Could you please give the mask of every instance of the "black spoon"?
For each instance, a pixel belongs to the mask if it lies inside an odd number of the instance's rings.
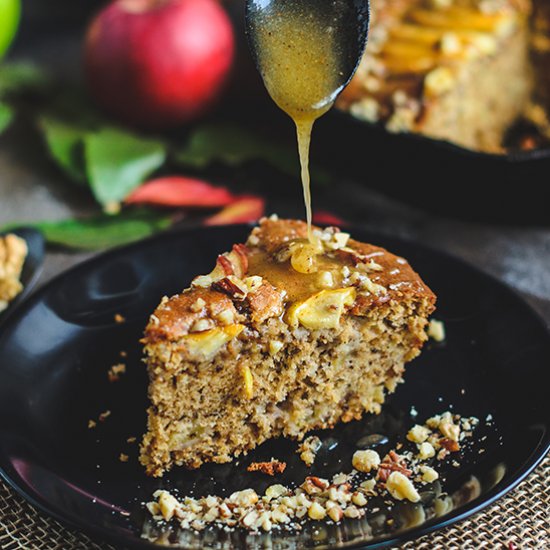
[[[245,13],[246,31],[251,51],[257,67],[265,82],[265,69],[263,65],[264,59],[259,42],[259,31],[272,18],[276,17],[280,19],[295,17],[297,13],[313,18],[319,29],[329,28],[334,35],[337,46],[336,50],[339,60],[339,70],[331,98],[332,102],[343,88],[348,84],[356,70],[362,58],[367,40],[370,16],[369,0],[246,0]]]

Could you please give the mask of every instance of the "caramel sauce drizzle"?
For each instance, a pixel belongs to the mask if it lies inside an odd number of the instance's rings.
[[[257,26],[256,46],[261,74],[269,94],[278,106],[291,117],[296,126],[304,198],[309,239],[312,240],[311,224],[312,218],[309,160],[311,134],[314,122],[331,108],[343,85],[343,76],[340,64],[340,50],[335,34],[335,29],[315,14],[301,9],[300,2],[294,2],[292,9],[287,5],[285,9],[279,11],[276,7],[262,16]]]

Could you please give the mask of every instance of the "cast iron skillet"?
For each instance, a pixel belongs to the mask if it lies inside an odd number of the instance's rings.
[[[329,162],[333,168],[389,196],[440,215],[449,215],[468,220],[512,224],[546,225],[550,223],[550,212],[547,206],[550,193],[550,148],[530,151],[519,151],[506,154],[491,154],[472,151],[451,143],[415,134],[391,134],[382,127],[358,120],[349,114],[335,109],[317,123],[312,144],[314,157],[320,162]]]

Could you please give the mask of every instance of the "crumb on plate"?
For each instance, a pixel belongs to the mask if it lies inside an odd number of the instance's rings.
[[[264,474],[272,476],[278,475],[283,473],[286,468],[286,463],[276,460],[272,460],[268,462],[253,462],[247,467],[247,471],[252,472],[258,471]]]

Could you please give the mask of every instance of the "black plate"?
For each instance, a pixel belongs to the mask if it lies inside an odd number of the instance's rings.
[[[249,461],[275,456],[288,462],[282,482],[301,481],[308,471],[295,455],[295,443],[282,440],[268,442],[237,464],[206,466],[192,473],[178,468],[162,480],[147,479],[136,460],[137,445],[125,442],[128,437],[141,435],[145,426],[146,378],[138,341],[146,320],[162,295],[174,293],[186,286],[195,274],[210,271],[216,254],[246,237],[247,226],[191,230],[162,236],[103,255],[75,268],[52,281],[16,311],[0,330],[0,464],[3,477],[21,494],[44,511],[66,523],[106,539],[144,548],[153,546],[140,537],[143,528],[150,536],[162,536],[166,529],[150,523],[142,505],[159,486],[197,494],[226,492],[249,486],[262,490],[274,480],[244,471]],[[439,296],[438,317],[446,322],[448,338],[444,345],[430,345],[408,369],[405,382],[385,405],[383,414],[321,433],[325,446],[312,471],[323,476],[348,468],[358,438],[374,432],[388,436],[392,445],[414,422],[410,408],[415,407],[421,420],[448,409],[482,418],[477,444],[460,457],[461,467],[441,466],[443,489],[453,495],[455,507],[439,518],[430,518],[434,497],[442,491],[438,483],[423,493],[423,504],[400,504],[391,509],[368,514],[366,520],[347,520],[341,526],[309,524],[299,534],[275,532],[259,536],[211,530],[198,534],[186,532],[164,534],[188,547],[199,548],[223,542],[227,547],[260,546],[269,537],[274,545],[349,547],[391,544],[448,525],[482,508],[513,487],[533,469],[549,448],[549,413],[546,378],[550,351],[550,337],[543,323],[522,300],[502,284],[457,259],[408,242],[355,230],[358,239],[376,242],[408,258]],[[107,381],[107,368],[121,361],[127,362],[127,374],[114,384]],[[87,422],[108,409],[113,414],[94,429],[87,429]],[[131,455],[128,464],[118,461],[120,452]],[[127,318],[121,325],[114,322],[116,312]],[[128,358],[119,357],[123,349]]]
[[[28,248],[28,254],[24,264],[20,279],[23,285],[24,289],[10,304],[7,309],[0,313],[0,321],[6,318],[9,313],[15,308],[32,289],[37,281],[41,272],[43,266],[45,245],[42,235],[37,231],[31,228],[20,228],[9,232],[17,235],[26,241]],[[6,233],[0,233],[1,236]]]

